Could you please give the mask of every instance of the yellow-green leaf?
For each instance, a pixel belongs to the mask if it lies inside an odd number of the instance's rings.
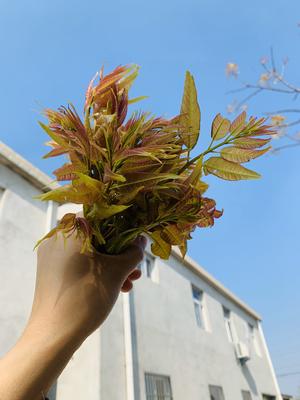
[[[163,259],[168,259],[171,253],[171,245],[161,238],[160,232],[159,230],[154,232],[149,233],[151,238],[152,238],[153,242],[151,245],[151,249],[153,254]]]
[[[68,143],[62,138],[57,134],[52,131],[48,126],[43,123],[39,121],[38,122],[39,124],[42,128],[51,138],[53,140],[58,144],[64,147],[67,147],[68,145]]]
[[[138,186],[140,187],[133,188],[130,190],[125,191],[127,192],[122,193],[118,199],[118,203],[121,204],[127,204],[133,201],[138,194],[143,188],[144,190],[144,186]]]
[[[102,234],[98,225],[96,226],[92,226],[92,230],[93,234],[96,238],[99,244],[101,245],[106,243],[106,242]]]
[[[235,120],[231,123],[229,131],[231,132],[231,134],[235,136],[239,134],[243,130],[246,125],[246,116],[247,116],[245,111],[242,112],[242,113],[237,116]]]
[[[182,242],[182,233],[175,224],[173,224],[165,227],[161,232],[161,236],[163,240],[172,245],[180,245]]]
[[[197,160],[196,164],[195,164],[192,172],[185,181],[185,183],[196,185],[202,175],[203,160],[203,156],[202,156]]]
[[[179,249],[183,258],[184,258],[187,252],[187,240],[183,240],[185,241],[179,246]]]
[[[221,114],[217,114],[213,121],[211,129],[211,135],[212,139],[217,140],[221,139],[226,136],[226,135],[228,132],[231,124],[229,120],[223,117],[222,116]]]
[[[212,174],[226,180],[235,180],[252,179],[256,179],[260,177],[259,174],[240,165],[226,160],[220,157],[212,157],[206,161],[204,165],[204,171],[206,175]]]
[[[262,147],[268,143],[269,143],[271,139],[264,139],[248,137],[242,137],[234,140],[233,143],[235,145],[238,147],[249,149],[254,149]]]
[[[66,185],[62,187],[52,190],[41,195],[34,197],[36,198],[45,201],[51,200],[54,201],[61,203],[67,203],[69,202],[79,204],[89,203],[91,198],[90,193],[84,192],[79,191],[71,185]]]
[[[75,180],[74,183],[75,187],[78,184],[84,184],[92,192],[100,192],[104,191],[104,186],[105,186],[102,182],[87,175],[79,172],[76,172],[76,176],[79,178]]]
[[[101,220],[110,217],[127,209],[131,205],[110,205],[103,203],[98,202],[100,203],[94,203],[91,207],[87,214],[86,212],[86,217],[92,219],[97,219]]]
[[[47,234],[37,241],[33,249],[34,250],[45,240],[57,234],[57,227],[54,228],[47,233]]]
[[[110,181],[125,182],[126,180],[126,179],[123,175],[119,174],[116,173],[111,170],[108,165],[105,165],[104,171],[103,182],[106,183]]]
[[[193,76],[187,70],[185,78],[184,90],[181,107],[181,122],[184,127],[185,131],[182,138],[184,143],[190,151],[196,144],[199,136],[200,126],[200,122],[201,116],[200,109],[197,98],[197,91],[194,80]]]
[[[226,160],[231,161],[237,163],[242,163],[247,162],[260,156],[264,154],[268,151],[269,151],[271,147],[267,147],[267,148],[261,150],[245,149],[232,146],[228,147],[226,147],[221,150],[221,156]]]
[[[206,182],[204,182],[201,180],[199,180],[195,186],[200,192],[202,194],[204,194],[207,190],[209,186]]]
[[[148,98],[150,97],[148,96],[141,96],[128,100],[128,104],[132,104]]]

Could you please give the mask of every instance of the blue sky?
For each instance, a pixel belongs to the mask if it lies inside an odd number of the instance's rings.
[[[142,67],[132,93],[151,96],[139,106],[169,117],[179,112],[185,70],[189,69],[194,74],[199,92],[199,100],[202,111],[202,127],[198,150],[203,149],[208,141],[210,125],[215,113],[226,112],[226,106],[234,98],[225,92],[239,85],[233,80],[227,80],[224,71],[227,61],[236,61],[239,65],[242,79],[254,81],[260,71],[259,57],[268,53],[272,44],[278,59],[289,55],[288,78],[297,83],[299,64],[300,30],[297,26],[299,15],[299,2],[295,0],[258,1],[244,2],[236,0],[223,1],[219,0],[152,1],[145,3],[135,0],[107,2],[93,1],[31,1],[2,0],[0,18],[1,80],[0,105],[2,114],[0,139],[48,174],[60,164],[59,160],[41,160],[46,149],[43,145],[47,138],[37,125],[43,107],[57,107],[70,101],[82,109],[83,94],[90,79],[103,63],[107,72],[119,64],[136,63]],[[224,215],[214,228],[198,231],[190,245],[190,255],[238,295],[263,315],[265,331],[277,373],[300,372],[300,322],[299,313],[300,297],[299,238],[300,148],[265,157],[252,163],[252,167],[264,175],[260,181],[231,183],[210,178],[210,195],[217,200],[219,208],[224,208]],[[254,114],[293,104],[287,97],[265,95],[251,101],[249,111]],[[281,378],[282,391],[295,393],[300,385],[300,374]]]

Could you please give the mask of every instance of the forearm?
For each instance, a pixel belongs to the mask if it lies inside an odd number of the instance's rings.
[[[74,340],[63,338],[54,332],[47,331],[44,327],[30,325],[25,330],[22,336],[17,343],[4,358],[0,360],[0,400],[42,400],[41,392],[46,392],[65,367],[69,360],[80,344]]]

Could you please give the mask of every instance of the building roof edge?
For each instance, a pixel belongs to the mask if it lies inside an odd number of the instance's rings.
[[[39,189],[44,192],[46,192],[59,186],[52,178],[40,170],[8,146],[1,141],[0,142],[0,163],[1,163],[20,175]]]
[[[208,283],[224,296],[233,302],[237,306],[245,312],[256,320],[261,321],[262,317],[255,311],[235,295],[220,282],[216,279],[203,268],[195,261],[190,257],[187,254],[183,260],[181,253],[177,247],[173,247],[172,251],[172,255],[182,263],[190,270],[195,273],[202,279]]]

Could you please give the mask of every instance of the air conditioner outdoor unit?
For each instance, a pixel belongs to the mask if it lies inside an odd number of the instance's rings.
[[[242,342],[238,342],[236,346],[236,351],[238,359],[243,363],[247,362],[250,358],[250,353],[249,348],[246,344]]]

